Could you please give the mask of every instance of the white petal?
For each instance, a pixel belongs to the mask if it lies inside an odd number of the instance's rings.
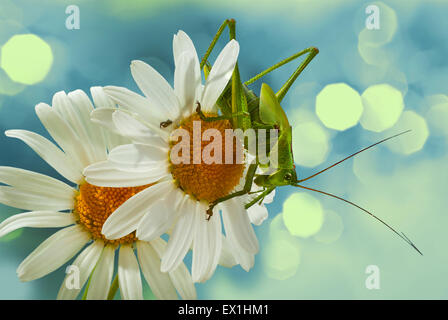
[[[213,215],[207,222],[205,213],[207,208],[203,205],[198,204],[196,209],[197,221],[196,233],[194,238],[193,245],[192,277],[194,282],[202,282],[208,279],[214,272],[217,266],[221,252],[221,226],[219,214]]]
[[[202,95],[201,102],[201,106],[204,111],[212,111],[217,100],[226,86],[230,79],[237,61],[239,50],[239,45],[237,41],[231,40],[220,53],[213,66],[207,79]]]
[[[114,265],[115,247],[112,245],[107,245],[104,249],[91,277],[90,283],[87,294],[86,299],[89,300],[103,300],[107,299],[110,288],[113,275]]]
[[[137,251],[140,264],[143,274],[151,289],[155,296],[159,299],[167,299],[171,300],[178,299],[175,289],[168,274],[160,271],[160,259],[156,252],[149,243],[141,241],[137,241]]]
[[[87,281],[97,263],[100,257],[104,247],[104,243],[101,241],[94,241],[92,244],[82,251],[71,265],[67,267],[67,271],[72,270],[76,270],[79,276],[78,283],[74,282],[76,278],[74,276],[74,272],[68,272],[60,288],[57,298],[59,300],[73,300],[77,297],[84,285]],[[78,269],[71,269],[75,267]]]
[[[216,269],[220,259],[222,250],[222,229],[221,218],[218,213],[211,217],[209,221],[211,223],[208,229],[209,248],[210,252],[209,266],[206,272],[200,281],[205,281],[211,278]]]
[[[176,269],[182,262],[186,254],[190,248],[196,231],[197,222],[195,208],[195,201],[187,198],[181,205],[180,210],[181,214],[174,227],[169,240],[166,252],[162,258],[162,263],[161,268],[162,272],[167,272]]]
[[[223,220],[227,237],[233,242],[237,243],[244,249],[250,253],[258,253],[258,241],[249,219],[248,215],[244,207],[244,204],[237,199],[230,199],[221,204]]]
[[[105,92],[103,87],[95,86],[96,87],[91,87],[90,91],[96,108],[116,108],[116,103],[113,102]]]
[[[156,184],[136,194],[125,202],[116,210],[112,214],[103,225],[102,232],[106,237],[108,239],[118,239],[127,235],[136,230],[142,218],[147,211],[149,207],[162,197],[168,191],[172,189],[173,185],[172,181],[164,181]]]
[[[134,169],[138,171],[149,169],[155,166],[159,166],[158,164],[168,162],[168,152],[166,149],[162,149],[156,146],[151,146],[140,144],[134,143],[120,146],[113,149],[109,154],[109,161],[115,164],[119,168],[123,166],[128,170]]]
[[[150,100],[155,105],[156,105],[169,115],[167,119],[174,120],[179,116],[179,103],[173,89],[171,87],[168,83],[157,71],[147,64],[142,61],[134,60],[131,64],[131,72],[135,81],[141,90]]]
[[[176,69],[179,64],[180,57],[183,53],[187,52],[195,58],[195,73],[198,73],[200,76],[200,66],[196,49],[192,41],[187,34],[183,30],[179,30],[177,34],[173,38],[173,52]]]
[[[157,144],[164,148],[168,149],[169,147],[167,142],[166,142],[169,136],[167,132],[160,130],[160,122],[157,123],[157,126],[152,126],[151,128],[145,125],[137,119],[127,113],[121,111],[117,111],[112,115],[112,119],[116,128],[120,134],[131,139],[133,142],[138,143],[146,144],[148,145]],[[164,141],[161,137],[164,137]]]
[[[155,166],[150,170],[144,170],[136,171],[138,170],[127,171],[122,167],[123,170],[118,169],[116,166],[107,161],[95,163],[84,170],[84,174],[87,182],[94,185],[106,187],[132,187],[141,186],[153,183],[169,175],[166,165],[160,166]]]
[[[160,107],[154,106],[149,99],[138,94],[126,88],[122,87],[108,86],[104,88],[105,93],[115,102],[122,107],[135,113],[142,117],[146,121],[150,123],[155,125],[159,125],[161,121],[167,120],[166,115]]]
[[[42,123],[53,138],[69,157],[75,159],[84,167],[90,164],[89,160],[80,140],[77,135],[64,119],[52,108],[44,103],[41,103],[36,106],[36,113]]]
[[[122,245],[119,252],[118,273],[119,285],[122,299],[127,300],[143,300],[143,292],[139,266],[133,250],[131,247],[132,246]]]
[[[61,91],[56,93],[53,97],[52,106],[53,111],[56,111],[59,115],[68,125],[72,129],[74,134],[78,137],[82,144],[77,147],[80,149],[82,149],[88,163],[92,163],[96,161],[94,154],[95,150],[90,140],[89,133],[82,119],[81,114],[73,104],[64,91]],[[55,127],[54,125],[51,127]]]
[[[0,182],[11,186],[23,191],[27,191],[34,194],[49,195],[55,198],[70,200],[72,201],[76,190],[65,183],[61,181],[45,175],[22,169],[11,167],[0,167]]]
[[[76,220],[73,214],[57,212],[53,211],[36,211],[32,212],[28,212],[14,215],[10,217],[3,221],[0,225],[0,238],[7,234],[11,232],[24,227],[43,228],[47,228],[64,227],[75,223]]]
[[[57,269],[73,257],[90,239],[90,235],[79,225],[75,225],[61,230],[51,236],[40,245],[21,263],[17,270],[18,277],[22,281],[31,281],[42,277]]]
[[[60,211],[64,210],[73,209],[74,203],[74,199],[68,199],[54,198],[49,195],[34,194],[27,191],[20,190],[13,187],[5,186],[0,186],[0,203],[2,203],[9,206],[26,210],[41,210]]]
[[[226,237],[222,236],[222,249],[219,264],[225,267],[230,268],[236,265],[237,263],[235,258],[233,254],[231,245],[229,241]]]
[[[83,136],[80,135],[81,139],[85,145],[89,146],[91,154],[92,162],[95,162],[105,160],[107,156],[105,138],[102,130],[90,120],[90,115],[94,108],[88,96],[81,90],[76,90],[69,93],[68,97],[71,102],[74,109],[78,112],[80,128],[80,132],[83,132]]]
[[[254,266],[255,256],[254,254],[247,251],[243,248],[236,242],[229,238],[229,242],[231,250],[237,264],[240,264],[242,268],[246,271],[248,271]]]
[[[82,178],[82,168],[78,163],[74,161],[63,152],[60,149],[47,139],[33,132],[22,130],[9,130],[5,132],[6,136],[19,139],[28,145],[32,149],[45,161],[63,176],[72,182],[79,183]]]
[[[197,295],[195,287],[190,273],[184,263],[181,263],[178,267],[169,273],[172,282],[182,299],[189,300],[197,299]],[[163,239],[159,238],[152,241],[151,242],[152,247],[155,249],[159,257],[162,257],[166,249],[167,244]]]
[[[257,203],[247,209],[247,212],[249,216],[251,223],[258,226],[262,224],[268,217],[268,213],[267,209],[264,205],[260,205]]]
[[[176,188],[170,191],[163,200],[155,203],[150,207],[138,226],[136,234],[138,239],[148,241],[153,240],[166,233],[180,213],[178,209],[180,201],[183,199],[183,192]]]
[[[265,196],[264,200],[263,198],[263,203],[266,204],[272,203],[274,199],[276,191],[275,192],[275,188],[272,192]]]
[[[195,58],[190,52],[184,52],[179,58],[179,60],[176,66],[174,78],[174,89],[183,110],[182,110],[184,114],[191,114],[195,106],[197,99],[196,95],[198,88],[201,84],[201,77],[200,73],[196,73],[195,64],[197,61],[197,55]]]

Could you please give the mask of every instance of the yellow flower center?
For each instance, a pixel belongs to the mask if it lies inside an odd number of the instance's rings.
[[[180,124],[179,128],[186,130],[189,134],[190,140],[190,161],[187,163],[181,163],[177,164],[171,161],[171,174],[184,192],[192,196],[199,201],[206,201],[210,203],[231,193],[238,184],[244,172],[244,164],[242,159],[237,159],[238,154],[236,151],[237,145],[236,138],[233,142],[233,159],[232,163],[226,163],[225,158],[226,147],[225,146],[225,129],[232,129],[232,125],[228,120],[206,121],[201,120],[198,114],[194,114],[187,118]],[[221,153],[223,161],[220,163],[205,163],[203,159],[198,163],[194,163],[194,155],[193,140],[194,134],[193,130],[194,126],[194,121],[200,121],[201,127],[201,137],[206,129],[215,129],[220,132],[222,139],[221,143],[222,149]],[[209,142],[200,140],[200,151],[202,156],[205,147],[211,143],[213,143],[215,138],[211,138]],[[217,116],[212,114],[208,114],[205,116]],[[173,142],[171,147],[177,143]],[[179,156],[182,156],[181,151]]]
[[[134,232],[126,236],[116,240],[107,240],[101,232],[103,225],[109,216],[122,204],[128,199],[134,195],[150,186],[150,185],[135,187],[122,188],[100,187],[84,182],[79,185],[79,191],[75,198],[75,204],[73,212],[79,216],[79,223],[86,228],[85,229],[91,233],[93,239],[101,239],[109,244],[130,244],[137,240]]]

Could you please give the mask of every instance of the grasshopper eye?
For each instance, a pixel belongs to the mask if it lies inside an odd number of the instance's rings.
[[[286,173],[284,176],[284,180],[289,181],[293,178],[292,177],[291,173]]]

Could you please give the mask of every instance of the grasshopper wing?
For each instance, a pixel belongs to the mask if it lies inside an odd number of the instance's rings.
[[[263,82],[261,89],[259,107],[259,112],[260,118],[263,123],[267,124],[278,125],[280,130],[286,130],[290,127],[288,119],[276,96],[270,86]]]

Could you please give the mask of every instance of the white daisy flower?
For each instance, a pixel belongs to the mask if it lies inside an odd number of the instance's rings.
[[[244,207],[248,196],[229,199],[215,207],[214,213],[208,222],[206,212],[210,203],[237,190],[243,182],[247,168],[244,163],[226,164],[176,164],[171,162],[170,153],[173,146],[170,136],[179,127],[193,134],[194,121],[201,121],[201,134],[209,128],[218,130],[223,134],[225,129],[233,129],[229,120],[202,121],[196,111],[197,101],[205,114],[213,116],[218,112],[216,103],[231,78],[239,52],[239,43],[232,39],[219,54],[204,84],[202,86],[200,65],[196,50],[190,38],[181,30],[173,38],[173,47],[175,67],[174,88],[152,67],[141,61],[132,61],[131,72],[144,97],[125,88],[110,86],[104,88],[105,93],[125,111],[111,109],[96,111],[92,114],[92,119],[130,139],[132,143],[115,148],[110,153],[107,161],[90,166],[84,172],[87,182],[107,187],[134,187],[146,184],[154,184],[128,200],[111,215],[103,226],[102,233],[109,239],[117,239],[135,231],[139,239],[150,241],[168,232],[170,236],[166,251],[162,257],[161,271],[166,272],[177,268],[189,250],[193,250],[192,275],[194,282],[201,282],[210,278],[220,261],[229,266],[238,263],[247,271],[253,266],[254,256],[258,250],[258,241],[250,221],[259,224],[266,218],[267,212],[263,205],[256,205],[247,212]],[[223,247],[228,248],[232,255],[221,256]],[[121,174],[121,169],[135,172],[133,176]],[[226,237],[222,237],[221,211]]]
[[[58,146],[38,134],[23,130],[9,130],[4,133],[9,137],[18,138],[24,142],[65,178],[73,183],[75,187],[45,175],[13,167],[0,167],[0,188],[0,203],[10,206],[31,211],[13,216],[0,223],[0,237],[20,228],[26,227],[43,228],[64,228],[52,235],[34,250],[21,264],[16,271],[21,281],[31,281],[42,277],[59,268],[81,251],[72,264],[79,272],[79,284],[72,284],[69,273],[59,290],[58,299],[75,299],[90,277],[86,299],[107,299],[114,274],[114,261],[115,253],[118,249],[118,282],[122,299],[143,299],[141,271],[157,299],[178,299],[178,294],[184,299],[196,299],[196,291],[188,270],[182,262],[168,273],[160,272],[161,258],[166,253],[166,242],[159,238],[153,238],[151,242],[139,240],[133,232],[115,240],[107,240],[101,233],[101,229],[108,216],[122,203],[148,186],[113,188],[99,187],[85,181],[82,172],[87,166],[106,159],[108,150],[118,146],[127,140],[112,133],[103,132],[103,129],[90,121],[90,114],[95,109],[88,97],[81,89],[67,94],[60,92],[56,93],[53,98],[52,107],[43,103],[36,105],[37,115]],[[91,91],[95,106],[104,108],[116,106],[99,87],[93,87]],[[122,175],[136,175],[123,168]],[[133,251],[137,251],[138,259]]]

